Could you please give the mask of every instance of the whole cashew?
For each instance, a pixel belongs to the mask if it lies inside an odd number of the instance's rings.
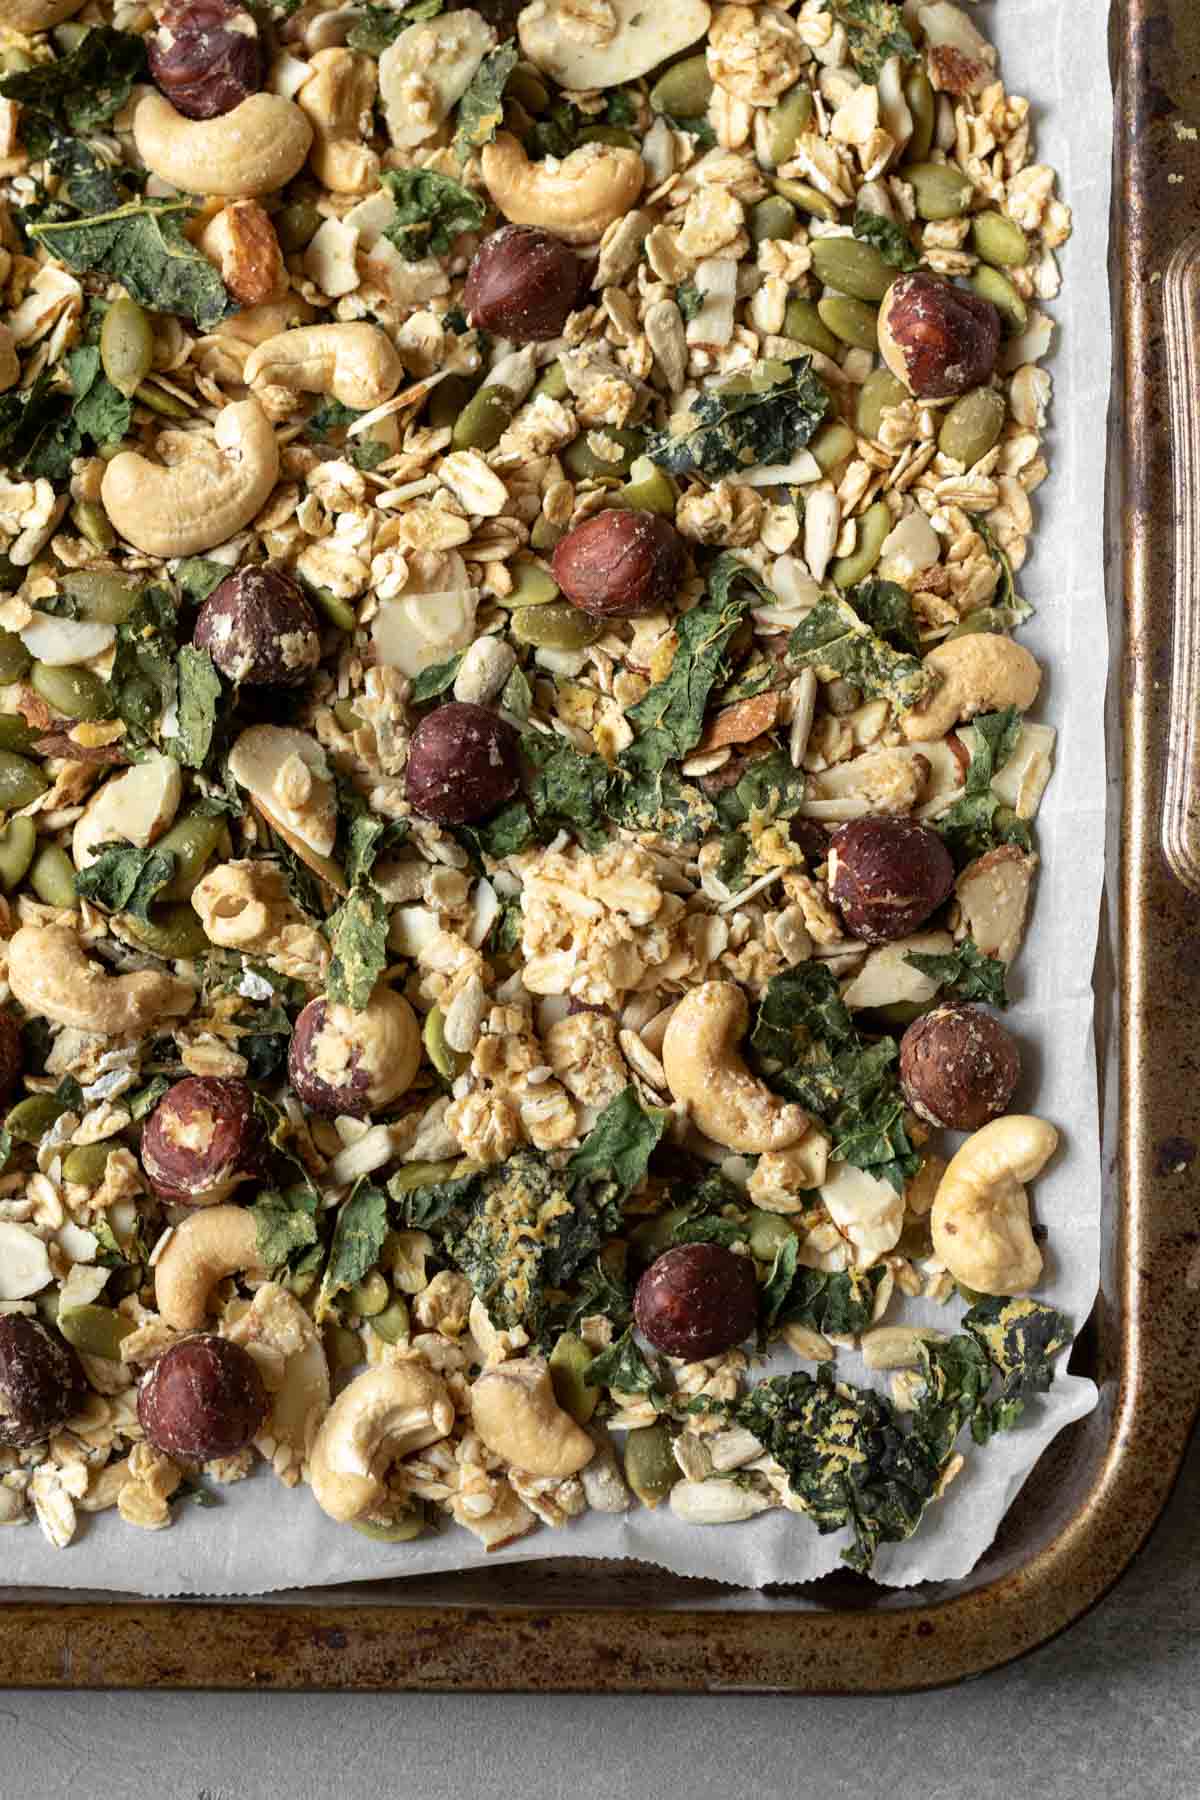
[[[257,399],[225,405],[216,421],[212,441],[200,440],[196,454],[173,466],[154,464],[138,452],[122,451],[106,467],[101,486],[101,500],[109,519],[121,536],[145,553],[163,558],[194,554],[224,542],[252,520],[268,498],[278,477],[279,459],[274,432]]]
[[[312,73],[296,94],[296,102],[313,127],[314,139],[309,159],[312,169],[327,190],[341,194],[365,194],[378,184],[379,156],[362,141],[370,135],[377,84],[377,64],[372,57],[340,47],[321,50],[309,60]]]
[[[9,29],[27,34],[48,30],[80,10],[85,0],[5,0],[2,23]]]
[[[1032,1116],[1012,1114],[996,1119],[972,1135],[952,1159],[939,1184],[931,1212],[932,1248],[956,1280],[984,1294],[1009,1295],[1028,1292],[1040,1277],[1044,1261],[1031,1231],[1025,1182],[1038,1174],[1057,1148],[1058,1132],[1050,1123]]]
[[[63,927],[22,927],[10,941],[8,979],[13,995],[28,1012],[74,1028],[104,1036],[140,1035],[190,1011],[197,997],[193,986],[163,972],[145,971],[112,976],[97,962],[91,961],[75,932]]]
[[[565,1477],[576,1473],[592,1459],[597,1448],[591,1438],[557,1403],[547,1362],[538,1356],[498,1363],[481,1374],[471,1388],[472,1419],[475,1428],[485,1445],[515,1468],[537,1476]]]
[[[637,150],[597,143],[586,143],[552,166],[547,162],[530,163],[520,142],[510,133],[502,132],[482,150],[482,177],[497,208],[511,223],[541,226],[572,244],[597,241],[607,226],[634,206],[645,182],[645,166]]]
[[[390,1464],[447,1436],[454,1426],[455,1410],[445,1381],[416,1361],[380,1365],[358,1376],[342,1391],[324,1419],[311,1453],[309,1472],[313,1493],[322,1510],[339,1522],[354,1521],[385,1505],[389,1494],[384,1479]]]
[[[191,1213],[175,1228],[155,1266],[155,1295],[159,1313],[168,1324],[181,1331],[201,1327],[207,1317],[209,1296],[217,1283],[235,1272],[265,1273],[259,1257],[255,1218],[249,1209],[233,1205],[219,1205]]]
[[[364,322],[304,326],[281,333],[253,349],[244,366],[244,379],[250,387],[277,385],[298,391],[328,395],[348,407],[365,411],[393,397],[405,373],[399,356],[387,334],[378,326]]]
[[[279,190],[299,172],[309,153],[313,135],[310,123],[296,103],[266,91],[249,96],[229,112],[208,120],[193,120],[180,113],[159,93],[148,94],[139,102],[134,117],[134,141],[140,158],[151,173],[183,192],[230,198],[257,198]]]
[[[782,1101],[748,1071],[737,1047],[749,1024],[749,1006],[741,989],[733,982],[709,981],[687,992],[672,1014],[666,1030],[661,1053],[668,1084],[675,1099],[685,1102],[698,1129],[714,1142],[742,1152],[761,1153],[787,1149],[798,1143],[810,1129],[810,1117],[800,1106]]]
[[[992,633],[972,633],[941,643],[924,658],[924,666],[942,678],[938,687],[924,704],[906,713],[901,721],[905,735],[910,741],[931,741],[943,738],[956,723],[969,720],[977,714],[1014,706],[1025,712],[1036,700],[1041,681],[1041,667],[1028,650],[1012,638]]]

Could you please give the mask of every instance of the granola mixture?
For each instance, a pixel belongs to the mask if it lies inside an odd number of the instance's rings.
[[[6,0],[0,25],[0,1049],[0,1523],[35,1519],[58,1548],[97,1510],[153,1531],[259,1462],[349,1528],[394,1542],[455,1522],[493,1550],[538,1527],[643,1503],[707,1525],[782,1507],[853,1535],[852,1566],[914,1531],[964,1460],[1048,1386],[1070,1322],[1033,1298],[1043,1266],[1025,1187],[1056,1147],[1050,1124],[1008,1111],[1021,1057],[998,1013],[1036,879],[1033,822],[1051,770],[1054,728],[1030,721],[1042,671],[1016,634],[1031,612],[1017,591],[1046,460],[1051,301],[1071,217],[970,10],[939,0],[801,0],[791,5],[534,0],[521,11],[327,0]],[[942,1332],[904,1323],[905,1297],[950,1302]],[[853,1347],[891,1386],[856,1387],[837,1367]]]

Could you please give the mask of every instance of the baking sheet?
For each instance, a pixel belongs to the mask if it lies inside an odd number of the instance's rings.
[[[1074,209],[1074,236],[1060,252],[1064,293],[1047,307],[1059,326],[1047,366],[1056,384],[1047,440],[1051,477],[1034,498],[1036,526],[1018,588],[1038,611],[1021,634],[1047,669],[1037,715],[1059,728],[1056,771],[1038,819],[1038,845],[1043,861],[1030,932],[1009,984],[1014,1003],[1009,1019],[1024,1049],[1024,1074],[1013,1105],[1051,1118],[1063,1133],[1062,1148],[1035,1187],[1035,1216],[1048,1230],[1046,1277],[1037,1295],[1083,1324],[1096,1295],[1099,1266],[1101,1178],[1091,987],[1103,867],[1105,780],[1103,712],[1107,659],[1102,550],[1105,424],[1111,354],[1106,257],[1112,128],[1107,59],[1107,0],[1004,0],[977,8],[981,26],[998,46],[1007,89],[1032,97],[1037,157],[1058,171],[1058,191]],[[54,1551],[35,1524],[0,1536],[0,1574],[12,1584],[171,1594],[240,1594],[451,1570],[484,1560],[478,1541],[457,1527],[407,1546],[371,1542],[323,1517],[306,1487],[286,1492],[262,1465],[251,1480],[219,1490],[220,1508],[178,1507],[170,1530],[144,1534],[109,1514],[84,1519],[69,1550]],[[633,1557],[688,1574],[749,1586],[810,1580],[837,1567],[850,1533],[823,1536],[801,1515],[778,1511],[725,1528],[700,1528],[639,1508],[620,1519],[589,1513],[556,1534],[544,1526],[488,1561],[539,1561],[551,1556]],[[1097,1403],[1092,1382],[1063,1373],[1015,1430],[968,1456],[961,1475],[908,1543],[881,1548],[873,1573],[886,1586],[962,1577],[988,1546],[1006,1509],[1051,1438]],[[893,1302],[888,1322],[925,1320],[951,1330],[960,1307]],[[839,1355],[838,1374],[861,1384],[871,1379],[856,1356]]]

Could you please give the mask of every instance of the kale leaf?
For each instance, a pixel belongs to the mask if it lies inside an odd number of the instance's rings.
[[[408,826],[405,820],[386,820],[374,813],[366,801],[345,778],[337,778],[338,828],[335,854],[352,889],[368,878],[379,854],[386,849],[396,849],[408,840]]]
[[[806,778],[803,771],[795,768],[784,750],[774,750],[766,755],[750,761],[736,783],[716,796],[714,803],[718,819],[723,828],[730,831],[748,822],[752,814],[764,819],[789,819],[794,817],[806,796]]]
[[[458,652],[443,662],[432,665],[423,670],[413,679],[410,692],[410,700],[417,705],[437,697],[452,687],[464,653]]]
[[[363,1180],[358,1184],[339,1210],[331,1242],[328,1260],[322,1279],[314,1311],[314,1321],[319,1324],[327,1314],[332,1303],[339,1293],[361,1281],[379,1257],[388,1230],[387,1197],[384,1191]]]
[[[480,197],[454,179],[430,169],[385,170],[380,178],[391,194],[396,206],[396,219],[385,228],[385,235],[408,261],[418,261],[430,254],[447,255],[455,238],[465,231],[477,231],[485,221],[486,207]]]
[[[363,883],[353,888],[341,905],[329,918],[327,930],[333,954],[327,982],[327,993],[332,1000],[360,1012],[368,1004],[373,990],[387,963],[387,942],[390,914],[387,904],[375,890]]]
[[[714,479],[750,467],[788,463],[807,444],[827,414],[830,403],[826,388],[813,372],[809,356],[787,363],[758,363],[750,376],[738,376],[719,388],[706,388],[693,401],[689,412],[662,431],[650,434],[646,454],[670,473],[680,475],[702,473]]]
[[[222,692],[221,681],[211,657],[207,651],[186,644],[178,653],[177,664],[178,695],[177,734],[166,741],[170,753],[186,766],[198,770],[203,767],[211,748],[218,706]]]
[[[218,271],[182,232],[180,219],[192,210],[189,202],[137,199],[105,212],[65,219],[23,216],[28,235],[76,273],[98,272],[121,283],[135,300],[156,310],[184,315],[205,331],[221,320],[230,309],[229,298]]]
[[[972,938],[967,938],[947,955],[906,953],[905,960],[922,973],[940,985],[945,996],[967,1001],[981,1001],[1001,1009],[1007,1007],[1006,966],[1001,959],[981,952]]]
[[[1011,843],[1028,852],[1033,844],[1028,825],[1001,802],[991,785],[994,777],[1009,759],[1021,735],[1022,715],[1014,706],[999,712],[978,715],[971,721],[974,735],[971,760],[964,783],[964,794],[933,822],[959,867],[1000,844]]]
[[[911,271],[919,267],[920,257],[914,249],[908,233],[902,224],[880,215],[860,208],[855,214],[853,222],[853,233],[855,237],[872,245],[888,264],[902,271]]]
[[[846,599],[866,625],[895,649],[916,656],[920,655],[920,642],[911,597],[901,585],[885,580],[872,578],[849,590]]]
[[[571,832],[586,849],[597,853],[609,839],[610,833],[605,821],[606,802],[610,778],[609,767],[599,755],[581,755],[566,739],[532,730],[522,734],[521,752],[536,770],[526,795],[539,835],[547,842],[562,828]]]
[[[677,286],[675,294],[676,305],[685,323],[696,317],[703,307],[703,297],[695,283],[691,281],[684,281]]]
[[[574,1332],[583,1319],[600,1315],[606,1317],[620,1331],[632,1318],[632,1295],[627,1285],[613,1275],[600,1256],[576,1278],[574,1297],[565,1308],[555,1313],[554,1328],[566,1332]]]
[[[618,1203],[634,1191],[646,1176],[651,1154],[660,1141],[669,1116],[665,1110],[643,1108],[631,1083],[606,1106],[586,1139],[567,1161],[566,1174],[573,1184],[587,1184],[592,1205]]]
[[[829,1273],[798,1264],[799,1238],[793,1237],[781,1244],[759,1301],[767,1331],[793,1323],[823,1334],[858,1334],[871,1324],[877,1290],[886,1272],[883,1266]]]
[[[347,34],[346,43],[349,48],[377,57],[411,25],[435,17],[442,11],[444,0],[411,0],[409,4],[396,12],[385,6],[367,4],[357,15]]]
[[[988,1297],[979,1302],[963,1317],[963,1327],[981,1347],[1001,1376],[999,1396],[977,1412],[971,1427],[977,1442],[985,1442],[994,1432],[1012,1427],[1023,1411],[1028,1398],[1048,1390],[1054,1374],[1052,1358],[1072,1340],[1072,1323],[1064,1314],[1029,1298]]]
[[[912,61],[917,55],[916,47],[904,23],[901,7],[890,0],[830,0],[836,18],[845,25],[852,62],[865,81],[877,83],[885,63],[894,55],[899,55],[903,61]]]
[[[136,81],[143,76],[146,60],[144,38],[134,33],[121,32],[106,26],[93,26],[70,54],[0,78],[0,96],[21,102],[24,111],[75,133],[86,133],[102,127],[127,103]],[[30,153],[41,154],[32,143]]]
[[[139,848],[130,844],[114,843],[101,849],[93,861],[75,876],[76,893],[110,912],[127,912],[144,921],[148,921],[150,907],[158,893],[173,880],[176,857],[169,851]]]
[[[250,1209],[255,1221],[258,1253],[264,1268],[273,1269],[292,1262],[295,1257],[308,1251],[320,1241],[316,1220],[318,1198],[314,1189],[306,1185],[299,1185],[283,1190],[268,1189],[262,1192]]]
[[[644,1394],[658,1407],[666,1406],[668,1398],[661,1384],[661,1376],[647,1361],[633,1337],[631,1328],[627,1328],[608,1349],[595,1356],[584,1372],[584,1384],[590,1387],[608,1387],[622,1393]]]
[[[869,694],[885,698],[899,711],[908,711],[928,693],[935,679],[917,656],[896,650],[863,620],[844,596],[826,593],[789,636],[788,659],[796,666],[832,670]]]
[[[182,560],[175,569],[174,580],[185,599],[201,604],[231,572],[228,566],[204,557],[195,557]]]
[[[472,152],[492,141],[503,122],[503,95],[509,78],[519,58],[519,49],[515,39],[508,39],[487,54],[478,66],[457,108],[457,127],[453,144],[461,162],[465,163]]]

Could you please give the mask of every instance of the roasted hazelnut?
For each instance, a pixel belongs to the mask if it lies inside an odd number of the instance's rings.
[[[60,1335],[30,1315],[13,1314],[0,1316],[0,1447],[22,1447],[44,1439],[83,1407],[87,1386],[76,1354]]]
[[[187,1077],[170,1088],[152,1112],[141,1137],[141,1157],[145,1174],[158,1197],[183,1205],[210,1205],[226,1199],[239,1183],[253,1177],[258,1166],[260,1130],[255,1117],[253,1092],[246,1082],[235,1078]]]
[[[576,607],[598,617],[625,617],[653,611],[672,598],[684,575],[686,560],[682,539],[671,522],[659,514],[632,510],[606,510],[589,518],[569,532],[557,545],[552,560],[553,574],[564,594]]]
[[[886,293],[879,312],[878,329],[880,350],[887,367],[919,399],[939,399],[958,396],[988,381],[994,371],[1001,339],[1001,319],[995,305],[979,296],[922,271],[897,277]]]
[[[538,227],[509,224],[483,239],[470,263],[462,302],[473,325],[520,344],[557,338],[577,301],[584,267],[567,243]]]
[[[829,892],[851,934],[869,943],[889,942],[913,933],[949,896],[954,884],[954,866],[942,840],[934,830],[908,817],[868,817],[840,826],[829,839]]]
[[[387,987],[378,987],[362,1011],[322,998],[309,1002],[297,1017],[289,1048],[289,1079],[298,1096],[311,1108],[321,1114],[362,1116],[388,1105],[409,1088],[420,1064],[421,1031],[409,1002]]]
[[[219,584],[200,608],[193,634],[194,646],[209,653],[220,672],[234,682],[268,686],[292,686],[301,684],[321,659],[316,615],[298,585],[284,570],[269,566],[242,568]]]
[[[153,1363],[138,1392],[138,1419],[147,1438],[161,1452],[190,1461],[203,1461],[235,1454],[249,1443],[260,1429],[268,1411],[268,1397],[256,1362],[244,1348],[214,1334],[197,1334],[173,1344]]]
[[[435,709],[421,721],[411,740],[406,776],[406,798],[417,812],[445,826],[487,819],[516,794],[520,779],[519,738],[515,730],[495,712],[472,702],[450,702]]]
[[[683,1244],[664,1253],[644,1272],[635,1291],[634,1314],[637,1327],[652,1344],[665,1353],[697,1360],[717,1355],[750,1337],[756,1327],[758,1290],[753,1259],[713,1243]]]
[[[15,1087],[24,1070],[24,1050],[19,1026],[13,1014],[5,1009],[0,1009],[0,1103],[7,1099]]]
[[[968,1004],[947,1002],[913,1022],[903,1035],[900,1050],[900,1082],[908,1103],[929,1124],[954,1130],[975,1131],[1006,1110],[1020,1074],[1020,1049],[1008,1031],[989,1013]]]
[[[228,113],[263,86],[263,56],[256,23],[248,10],[227,0],[168,0],[154,33],[147,39],[148,70],[157,87],[179,112],[192,119],[208,119]]]

